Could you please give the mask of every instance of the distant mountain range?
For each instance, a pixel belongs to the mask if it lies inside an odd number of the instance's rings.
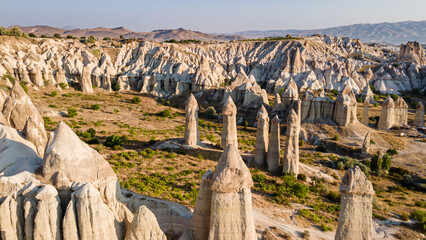
[[[206,41],[226,41],[244,39],[244,37],[229,34],[227,35],[209,34],[196,31],[188,30],[182,28],[176,29],[155,30],[151,32],[138,32],[132,31],[124,27],[108,28],[101,27],[90,29],[83,29],[66,26],[63,28],[58,28],[41,25],[37,25],[35,26],[27,26],[29,27],[18,26],[21,30],[28,34],[33,33],[38,36],[44,35],[48,36],[52,36],[57,33],[64,37],[71,35],[75,37],[81,37],[83,36],[88,37],[92,35],[97,38],[103,39],[104,37],[117,38],[122,35],[126,38],[142,38],[160,42],[172,39],[180,40],[189,39],[194,39]]]
[[[210,34],[197,31],[187,30],[182,28],[176,29],[169,29],[155,30],[151,32],[138,32],[132,31],[124,27],[110,28],[101,27],[90,29],[83,29],[67,26],[60,28],[39,25],[26,27],[18,26],[26,33],[35,33],[37,36],[44,35],[52,36],[57,33],[64,37],[70,35],[77,37],[85,36],[86,37],[92,35],[98,38],[110,37],[111,38],[119,38],[120,34],[127,38],[135,37],[147,39],[159,42],[172,39],[180,40],[187,39],[194,39],[206,41],[225,41],[269,37],[284,36],[288,34],[295,36],[308,36],[316,34],[332,36],[348,37],[360,39],[364,42],[378,42],[396,44],[406,43],[408,41],[417,41],[426,45],[426,20],[424,21],[409,21],[392,23],[364,24],[357,24],[330,28],[307,30],[299,30],[295,29],[262,31],[246,31],[222,34]]]
[[[343,26],[320,29],[306,30],[298,30],[294,29],[282,30],[258,31],[247,31],[228,33],[230,35],[237,35],[249,38],[256,38],[267,37],[284,36],[287,34],[294,36],[307,36],[317,34],[323,35],[347,37],[360,39],[364,42],[379,42],[396,44],[405,43],[408,41],[417,41],[426,45],[426,20],[424,21],[409,21],[390,23],[387,22],[375,24],[358,24]]]

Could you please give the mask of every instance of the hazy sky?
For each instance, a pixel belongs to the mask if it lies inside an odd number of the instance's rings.
[[[109,27],[124,26],[135,31],[150,31],[157,29],[183,28],[207,32],[230,32],[251,30],[313,29],[360,23],[394,22],[412,20],[426,20],[426,0],[285,0],[162,0],[154,0],[150,1],[140,0],[31,0],[1,0],[0,26],[20,25],[24,26],[37,25],[46,25],[61,27],[68,25],[80,28],[91,28],[100,26]]]

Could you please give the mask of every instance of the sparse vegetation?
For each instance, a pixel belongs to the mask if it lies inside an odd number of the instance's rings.
[[[78,114],[76,109],[74,108],[68,108],[67,111],[67,117],[72,118],[77,116]]]

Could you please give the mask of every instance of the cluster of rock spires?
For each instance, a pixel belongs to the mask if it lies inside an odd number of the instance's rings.
[[[398,126],[403,126],[407,125],[408,111],[408,106],[402,97],[398,97],[397,101],[395,101],[390,97],[388,97],[383,103],[380,118],[378,124],[378,129],[385,130],[387,130],[393,127]]]
[[[39,88],[48,85],[71,84],[80,86],[83,92],[93,92],[93,86],[110,92],[114,83],[122,90],[133,90],[166,98],[189,91],[196,92],[204,90],[212,90],[216,92],[211,100],[216,101],[231,95],[237,105],[256,108],[268,103],[266,92],[279,93],[292,78],[296,86],[301,90],[335,89],[341,91],[348,85],[357,95],[369,84],[373,84],[376,90],[386,93],[395,93],[417,89],[425,89],[426,68],[424,61],[424,53],[419,44],[411,43],[401,46],[400,53],[376,46],[363,45],[359,40],[336,37],[312,37],[301,40],[266,42],[240,42],[203,45],[144,42],[124,44],[121,48],[92,48],[73,40],[62,40],[46,39],[36,43],[30,43],[18,40],[12,44],[8,40],[0,48],[0,54],[4,56],[0,62],[0,76],[8,74],[23,82],[29,83]],[[372,64],[371,59],[381,64]],[[341,99],[343,105],[348,99]],[[400,63],[396,64],[397,57]]]

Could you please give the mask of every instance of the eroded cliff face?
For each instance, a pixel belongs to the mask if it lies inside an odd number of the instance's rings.
[[[345,86],[351,87],[355,93],[360,93],[368,83],[372,83],[378,91],[391,93],[402,91],[410,91],[414,88],[425,89],[426,67],[417,61],[393,64],[398,52],[382,47],[364,45],[358,40],[335,37],[311,37],[300,40],[265,42],[244,42],[213,44],[179,44],[144,42],[136,42],[125,44],[120,48],[100,47],[91,48],[73,40],[60,40],[48,39],[37,42],[30,42],[26,40],[6,39],[0,48],[0,75],[10,74],[25,82],[30,82],[38,87],[70,83],[78,84],[83,91],[91,91],[89,84],[110,92],[112,84],[117,84],[121,90],[133,90],[150,93],[160,97],[168,97],[188,91],[194,92],[209,89],[221,89],[228,84],[237,104],[246,106],[255,102],[265,102],[266,91],[277,93],[292,77],[300,90],[308,88],[315,89],[335,89],[342,91]]]

